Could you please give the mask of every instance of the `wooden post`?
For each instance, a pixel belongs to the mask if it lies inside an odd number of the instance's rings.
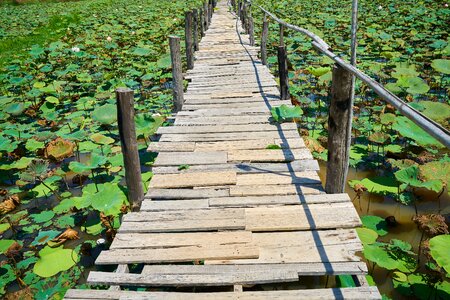
[[[280,96],[281,100],[286,100],[290,98],[289,90],[288,77],[288,72],[287,55],[285,46],[279,46],[278,49],[278,67],[279,71],[280,91]]]
[[[204,22],[205,32],[209,27],[209,13],[208,2],[204,2],[203,5],[204,9],[203,7],[204,17]]]
[[[117,112],[118,126],[124,163],[126,184],[128,191],[128,199],[131,205],[132,211],[138,211],[144,198],[144,192],[141,174],[140,170],[141,170],[136,136],[134,116],[134,93],[131,89],[125,88],[119,88],[116,90],[117,108]]]
[[[193,37],[194,51],[198,51],[199,47],[198,32],[199,22],[198,21],[198,11],[199,10],[195,9],[193,11]]]
[[[176,112],[180,111],[184,102],[184,91],[182,69],[180,39],[178,36],[169,36],[170,54],[171,54],[172,72],[173,95],[175,110]]]
[[[280,24],[279,31],[280,29],[280,37],[279,44],[280,46],[284,46],[284,26]]]
[[[331,99],[328,122],[328,155],[327,170],[325,190],[328,193],[344,193],[349,162],[350,140],[347,136],[348,132],[348,127],[351,122],[349,122],[351,107],[352,74],[336,64],[333,69],[332,76]]]
[[[264,14],[263,25],[261,37],[261,46],[260,44],[261,50],[260,49],[261,55],[261,60],[263,65],[267,65],[267,47],[268,29],[268,25],[267,16],[268,15]]]
[[[211,21],[211,20],[213,12],[213,7],[212,0],[209,0],[208,9],[209,14],[208,17],[208,22],[210,25]]]
[[[192,29],[193,23],[193,13],[191,12],[185,12],[185,44],[186,48],[187,66],[188,69],[193,69],[194,65],[193,41]]]
[[[204,37],[205,35],[205,24],[204,13],[204,9],[201,9],[199,14],[200,18],[200,31],[201,37]]]
[[[250,46],[254,46],[255,42],[254,35],[254,25],[252,16],[249,16],[248,20],[248,24],[249,38]]]

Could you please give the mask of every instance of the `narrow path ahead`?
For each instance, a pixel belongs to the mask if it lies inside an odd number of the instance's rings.
[[[314,276],[314,286],[325,286],[326,275],[350,274],[364,278],[368,268],[355,253],[363,249],[354,228],[360,225],[360,220],[347,194],[325,194],[317,174],[318,166],[298,133],[296,123],[270,124],[270,107],[292,103],[280,100],[276,82],[267,67],[263,66],[257,56],[258,48],[249,46],[248,36],[237,34],[242,30],[229,10],[225,1],[220,1],[211,24],[196,53],[195,67],[186,76],[191,81],[187,90],[183,110],[178,113],[173,126],[160,128],[158,132],[161,136],[158,142],[152,143],[149,150],[159,153],[154,165],[150,188],[140,212],[126,214],[120,229],[109,251],[103,251],[95,263],[99,265],[120,265],[117,272],[90,272],[88,283],[114,286],[107,291],[92,291],[70,290],[66,295],[67,299],[243,299],[317,299],[381,299],[376,287],[368,287],[364,280],[362,287],[306,289],[305,276]],[[122,291],[119,287],[167,287],[159,291]],[[140,264],[144,267],[129,274],[127,264]],[[281,149],[266,149],[270,145],[278,145]]]

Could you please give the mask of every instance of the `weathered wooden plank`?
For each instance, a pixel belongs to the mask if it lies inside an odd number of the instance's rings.
[[[151,188],[144,197],[147,199],[201,199],[213,197],[224,197],[229,196],[229,188],[222,188],[218,189],[214,188],[202,189],[159,189]]]
[[[251,139],[278,139],[282,138],[286,139],[299,138],[299,135],[297,131],[291,130],[293,131],[286,131],[280,132],[276,131],[262,132],[244,132],[222,133],[207,133],[185,134],[166,134],[161,137],[160,142],[186,142],[190,141],[199,142],[229,141],[245,140]]]
[[[191,209],[195,209],[208,208],[209,204],[207,199],[198,199],[194,200],[185,200],[181,201],[177,200],[169,201],[155,201],[143,200],[140,211],[153,211],[172,210]]]
[[[264,162],[290,162],[296,160],[313,159],[311,152],[306,148],[301,149],[268,149],[246,150],[228,150],[228,161],[231,162],[241,161]]]
[[[256,258],[259,256],[259,248],[251,244],[234,244],[232,245],[209,245],[205,247],[199,247],[195,246],[191,247],[181,247],[158,249],[117,249],[102,251],[95,262],[98,265],[140,263],[153,263],[176,262],[191,262],[195,260],[218,259],[218,260],[227,259],[233,259]]]
[[[325,229],[342,228],[351,228],[361,226],[361,222],[352,202],[343,202],[341,203],[311,204],[296,206],[258,207],[246,209],[246,229],[253,231],[276,231],[299,230]]]
[[[229,260],[207,260],[204,264],[241,264],[245,265],[249,264],[294,263],[324,263],[347,262],[359,262],[362,260],[355,254],[363,249],[355,229],[341,229],[339,230],[297,231],[283,232],[253,233],[253,243],[259,246],[260,253],[259,258],[255,259]]]
[[[265,185],[239,186],[230,186],[230,196],[253,196],[276,195],[291,195],[304,194],[302,195],[311,194],[317,194],[324,193],[323,189],[321,185],[314,185],[308,186],[296,184],[284,185],[273,185],[267,184]]]
[[[284,149],[289,149],[304,148],[305,144],[301,138],[295,138],[287,140],[283,142],[277,138],[269,138],[265,139],[264,138],[260,139],[252,139],[240,141],[230,141],[208,142],[196,142],[194,151],[210,151],[233,150],[262,150],[267,149],[268,146],[272,145],[276,145]]]
[[[180,142],[174,143],[166,142],[168,143],[162,142],[152,142],[147,149],[148,152],[163,152],[167,151],[174,152],[187,152],[194,151],[195,147],[195,143],[191,142]]]
[[[229,232],[211,232],[189,233],[118,233],[112,242],[110,249],[126,249],[137,248],[141,249],[152,248],[163,248],[187,246],[207,246],[211,244],[227,245],[228,244],[243,244],[252,242],[252,233],[248,231],[233,231]]]
[[[381,295],[378,291],[377,287],[356,287],[354,288],[340,288],[318,289],[292,290],[262,291],[242,292],[243,293],[229,292],[190,293],[176,292],[165,292],[121,291],[89,290],[79,290],[71,289],[66,292],[65,299],[96,299],[119,300],[134,300],[155,299],[174,300],[191,299],[195,300],[218,299],[220,300],[225,299],[229,300],[245,299],[259,300],[266,299],[284,299],[288,300],[307,299],[315,300],[322,299],[332,299],[341,300],[345,299],[352,300],[370,300],[381,299]]]
[[[268,283],[291,282],[298,281],[298,274],[294,271],[278,270],[272,271],[268,269],[263,272],[242,273],[208,274],[132,274],[125,274],[119,275],[109,272],[99,272],[91,271],[87,280],[88,283],[97,285],[112,284],[118,284],[124,286],[224,286],[238,284],[263,284]]]
[[[185,164],[192,165],[218,164],[227,163],[228,156],[226,152],[199,152],[178,152],[174,155],[173,153],[169,152],[164,152],[160,153],[153,164],[154,167],[161,166],[177,166]]]
[[[229,185],[236,184],[236,172],[230,171],[220,171],[218,172],[198,172],[194,173],[172,174],[155,174],[152,178],[149,188],[176,188],[183,187],[206,186],[225,185]]]
[[[227,197],[211,198],[207,199],[210,207],[252,207],[262,205],[296,205],[305,204],[328,203],[349,202],[351,201],[348,194],[319,194],[315,195],[281,195],[276,197],[270,196],[258,196],[236,197]],[[144,201],[143,205],[148,201]]]
[[[189,173],[203,171],[234,171],[238,174],[253,174],[271,172],[294,172],[313,171],[317,171],[320,169],[317,160],[298,160],[293,162],[283,163],[231,163],[225,164],[203,165],[195,165],[191,166],[187,169],[179,170],[179,167],[170,166],[166,167],[153,167],[152,170],[154,174]]]
[[[311,184],[316,185],[321,183],[320,179],[317,172],[291,172],[287,173],[270,173],[248,174],[241,174],[237,175],[237,181],[236,185],[259,185],[270,184],[274,185],[279,184]]]
[[[217,125],[208,125],[176,126],[172,126],[160,127],[157,132],[159,134],[183,134],[206,133],[214,133],[237,132],[243,132],[260,131],[265,132],[270,131],[293,130],[297,130],[296,124],[290,123],[286,123],[282,124],[255,124],[233,125],[225,125],[221,124]]]
[[[185,210],[172,211],[150,212],[138,212],[127,214],[123,216],[123,222],[144,222],[148,223],[169,222],[177,222],[179,221],[196,219],[199,223],[206,220],[225,219],[237,220],[244,219],[245,215],[245,209],[237,208],[215,208],[211,209]]]

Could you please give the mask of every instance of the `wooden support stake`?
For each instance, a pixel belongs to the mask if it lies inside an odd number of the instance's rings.
[[[280,91],[280,96],[281,100],[286,100],[290,98],[288,79],[288,72],[287,55],[285,46],[279,46],[278,49],[278,67],[279,71]]]
[[[193,35],[194,51],[198,51],[199,49],[198,28],[199,26],[198,18],[199,19],[198,15],[198,11],[199,10],[195,9],[193,11]]]
[[[213,12],[213,7],[212,0],[209,0],[208,9],[209,14],[208,17],[208,21],[210,25],[211,21],[211,20]]]
[[[200,18],[200,29],[201,37],[204,37],[205,35],[206,28],[205,25],[205,20],[204,9],[201,9],[199,14]]]
[[[185,12],[185,43],[186,47],[187,67],[189,69],[193,69],[194,65],[194,61],[193,40],[192,30],[193,24],[193,13],[191,12]]]
[[[350,147],[347,135],[349,131],[347,127],[352,124],[349,120],[351,108],[352,74],[336,64],[332,73],[331,101],[329,110],[328,127],[328,155],[327,170],[325,190],[328,193],[343,193],[345,187],[349,161],[349,153]]]
[[[119,88],[116,90],[117,108],[117,112],[118,126],[125,169],[125,177],[128,190],[128,199],[131,205],[132,211],[138,211],[144,198],[144,191],[142,182],[141,171],[135,127],[134,114],[134,93],[131,89],[125,88]]]
[[[184,102],[184,91],[182,69],[181,55],[180,38],[177,36],[169,36],[169,41],[171,57],[172,69],[173,87],[173,94],[175,110],[177,112],[181,110]]]
[[[265,13],[263,21],[263,25],[261,37],[261,46],[260,44],[261,50],[260,49],[261,54],[261,60],[263,65],[267,65],[267,47],[268,29],[268,25],[267,16]]]
[[[203,8],[204,14],[204,22],[205,32],[209,27],[209,11],[208,2],[204,2],[203,4],[204,10]]]
[[[279,44],[280,46],[284,46],[284,26],[280,24],[280,37]]]
[[[250,15],[248,19],[248,24],[249,38],[250,46],[254,46],[255,42],[254,35],[254,26],[253,19]]]

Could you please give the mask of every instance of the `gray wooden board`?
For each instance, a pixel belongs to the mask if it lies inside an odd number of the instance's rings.
[[[259,254],[259,249],[255,245],[249,244],[235,244],[231,245],[210,245],[203,247],[193,246],[157,249],[117,249],[102,251],[95,262],[98,265],[119,264],[142,263],[154,263],[177,262],[191,262],[195,260],[216,259],[234,259],[257,258]]]
[[[155,174],[188,173],[202,171],[223,171],[227,170],[234,171],[238,174],[252,173],[281,172],[290,172],[313,171],[317,171],[320,169],[316,160],[299,160],[286,163],[233,163],[213,165],[195,165],[191,166],[187,169],[179,170],[179,167],[153,167],[151,171]]]
[[[114,239],[110,249],[132,249],[165,248],[195,246],[203,247],[214,244],[223,245],[252,243],[252,233],[248,231],[228,231],[226,232],[211,232],[177,233],[118,233]]]
[[[298,281],[298,275],[295,271],[289,270],[270,270],[259,271],[248,273],[200,274],[123,274],[119,275],[109,272],[99,272],[91,271],[87,280],[88,284],[103,285],[108,285],[115,284],[125,286],[225,286],[237,284],[263,284],[268,283],[291,282]]]
[[[233,186],[230,186],[230,191],[229,189],[230,196],[247,196],[282,195],[294,195],[301,194],[305,195],[310,194],[319,194],[324,192],[322,185],[308,185],[308,186],[300,184],[278,185],[264,184],[266,185]]]
[[[227,109],[231,108],[235,109],[248,108],[256,108],[265,107],[268,111],[272,107],[282,105],[291,105],[290,100],[289,103],[284,101],[278,100],[277,102],[273,101],[269,103],[266,103],[262,101],[258,102],[252,102],[234,103],[236,102],[230,103],[219,103],[215,104],[215,103],[208,104],[202,103],[204,104],[193,104],[185,103],[182,108],[186,110],[193,111],[203,109],[216,109],[218,108],[223,109]]]
[[[243,115],[260,114],[264,114],[270,116],[269,110],[267,106],[263,107],[262,106],[257,108],[239,108],[241,109],[226,108],[218,109],[220,108],[204,109],[200,109],[193,111],[182,111],[178,112],[177,116],[208,116],[206,117],[215,116],[236,116]]]
[[[84,299],[128,300],[153,300],[157,299],[166,300],[179,300],[188,299],[197,300],[216,299],[220,300],[224,299],[228,300],[249,299],[255,300],[270,299],[275,299],[292,300],[305,299],[316,300],[320,299],[353,300],[371,300],[382,299],[377,287],[371,287],[338,288],[322,289],[288,290],[245,292],[240,293],[232,292],[187,293],[179,292],[160,292],[126,291],[115,291],[93,290],[84,289],[82,290],[71,289],[66,292],[65,299],[78,300]]]
[[[148,190],[147,194],[145,196],[146,199],[201,199],[215,197],[224,197],[229,196],[229,188],[224,188],[216,189],[218,188],[198,189],[157,189],[153,188]]]
[[[266,149],[244,150],[228,150],[228,162],[240,162],[244,161],[259,162],[290,162],[296,160],[309,159],[313,159],[311,152],[306,148],[299,149]]]
[[[287,131],[292,130],[296,131],[297,127],[295,123],[273,124],[255,124],[233,125],[225,125],[221,124],[217,125],[190,125],[192,126],[180,125],[160,127],[157,132],[159,134],[183,134],[206,133],[214,133],[237,132],[253,132],[260,131],[264,132],[273,131]]]
[[[158,154],[158,156],[152,166],[177,166],[185,164],[191,165],[218,164],[227,163],[228,156],[226,152],[207,152],[203,151],[201,152],[179,152],[175,154],[168,152],[163,152]]]
[[[268,123],[269,119],[269,115],[257,115],[253,116],[242,116],[238,118],[229,118],[228,116],[208,117],[178,117],[173,124],[178,125],[213,125],[218,124],[229,125],[227,124],[235,125],[242,124],[244,125],[251,124]]]
[[[191,209],[208,208],[209,204],[207,199],[196,199],[192,200],[187,200],[181,201],[177,200],[171,201],[152,201],[146,200],[141,203],[140,211],[153,211],[170,210]]]
[[[236,172],[232,171],[206,171],[204,172],[189,173],[177,174],[155,174],[152,178],[150,182],[149,188],[174,188],[193,187],[208,186],[225,185],[229,185],[236,184]]]
[[[166,134],[161,137],[159,141],[162,142],[186,142],[190,141],[199,142],[229,141],[245,140],[252,139],[282,139],[299,138],[298,132],[294,130],[290,130],[288,131],[280,131],[258,132],[244,132],[222,133],[206,133],[184,134]]]

